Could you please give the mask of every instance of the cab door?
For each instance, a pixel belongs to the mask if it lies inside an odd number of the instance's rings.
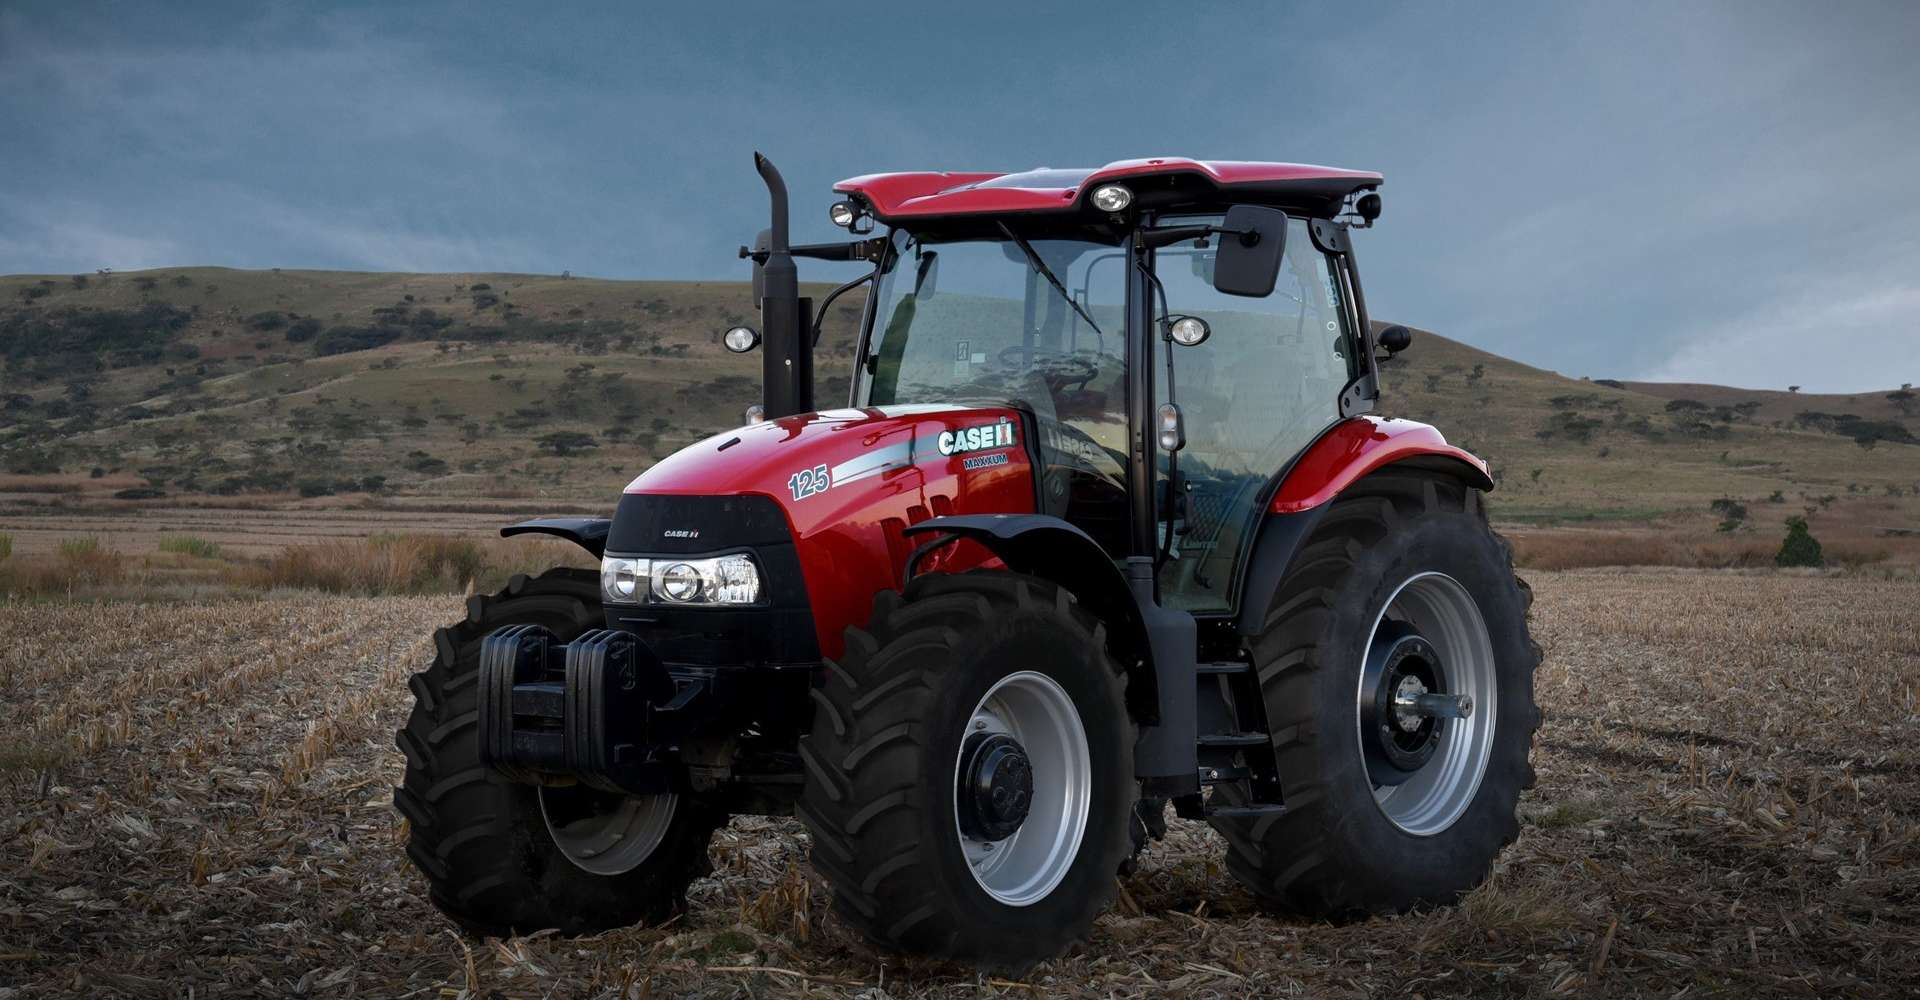
[[[1228,295],[1214,290],[1211,276],[1218,240],[1197,240],[1156,250],[1154,264],[1172,315],[1196,315],[1210,324],[1212,335],[1199,346],[1183,347],[1155,338],[1157,352],[1172,351],[1172,394],[1185,414],[1187,445],[1178,455],[1179,482],[1172,489],[1185,499],[1169,539],[1164,524],[1157,529],[1168,554],[1158,574],[1163,605],[1197,613],[1230,611],[1260,510],[1278,473],[1340,416],[1339,395],[1353,376],[1352,326],[1337,263],[1316,247],[1304,220],[1291,218],[1275,291],[1262,299]],[[1156,220],[1167,227],[1221,222],[1221,216],[1183,216]],[[1160,457],[1159,496],[1168,496],[1166,457]],[[1165,375],[1156,379],[1156,403],[1167,401],[1169,389]],[[1166,371],[1167,356],[1155,357],[1156,372]]]

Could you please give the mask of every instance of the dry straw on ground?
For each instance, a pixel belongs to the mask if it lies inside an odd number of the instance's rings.
[[[1148,855],[1086,947],[1016,983],[869,951],[827,915],[822,887],[807,874],[804,837],[790,820],[739,818],[714,841],[715,876],[694,886],[691,911],[668,926],[569,940],[542,935],[502,942],[461,938],[432,908],[403,857],[389,790],[402,764],[390,738],[405,709],[404,674],[424,656],[427,630],[458,611],[450,598],[277,597],[212,604],[0,606],[0,723],[12,735],[0,759],[0,996],[587,996],[1553,996],[1889,996],[1920,991],[1920,750],[1918,583],[1853,577],[1661,571],[1539,574],[1536,632],[1549,654],[1538,681],[1546,718],[1536,754],[1541,784],[1523,800],[1525,830],[1490,884],[1450,909],[1336,927],[1263,915],[1221,869],[1219,841],[1202,826],[1183,823]]]

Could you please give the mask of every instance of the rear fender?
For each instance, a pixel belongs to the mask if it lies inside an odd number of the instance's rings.
[[[1370,475],[1410,471],[1457,480],[1466,488],[1487,492],[1495,488],[1484,461],[1462,449],[1449,445],[1437,429],[1420,422],[1364,416],[1337,423],[1304,451],[1285,475],[1265,513],[1246,572],[1236,624],[1241,635],[1253,636],[1263,632],[1272,599],[1298,551],[1305,545],[1323,514],[1337,498]]]
[[[544,534],[564,539],[581,547],[598,559],[603,556],[612,521],[604,518],[540,518],[504,527],[500,531],[502,538],[526,534]]]
[[[1292,463],[1268,507],[1271,514],[1293,514],[1322,506],[1363,477],[1392,464],[1430,470],[1461,480],[1465,485],[1487,492],[1495,488],[1485,462],[1467,451],[1448,444],[1443,435],[1433,426],[1414,421],[1364,416],[1341,421],[1327,430]]]

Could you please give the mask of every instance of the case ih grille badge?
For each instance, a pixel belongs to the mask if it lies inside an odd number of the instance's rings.
[[[942,455],[951,455],[1010,447],[1015,444],[1015,430],[1012,421],[1003,419],[994,423],[978,425],[954,431],[943,431],[937,436],[937,447]]]

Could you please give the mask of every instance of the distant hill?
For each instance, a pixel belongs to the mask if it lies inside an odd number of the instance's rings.
[[[0,464],[0,492],[59,488],[105,499],[126,490],[258,499],[369,493],[451,498],[609,499],[638,469],[701,436],[736,424],[757,395],[759,358],[725,353],[717,333],[753,315],[745,284],[636,282],[515,274],[395,274],[181,268],[115,275],[0,277]],[[1500,481],[1495,512],[1506,519],[1650,521],[1676,514],[1705,516],[1714,500],[1780,505],[1787,511],[1843,504],[1851,516],[1906,529],[1920,525],[1920,414],[1900,390],[1833,397],[1696,386],[1576,380],[1514,362],[1429,332],[1417,332],[1411,350],[1385,366],[1384,412],[1429,421],[1491,462]],[[843,398],[859,303],[853,296],[830,316],[822,346],[820,399]]]

